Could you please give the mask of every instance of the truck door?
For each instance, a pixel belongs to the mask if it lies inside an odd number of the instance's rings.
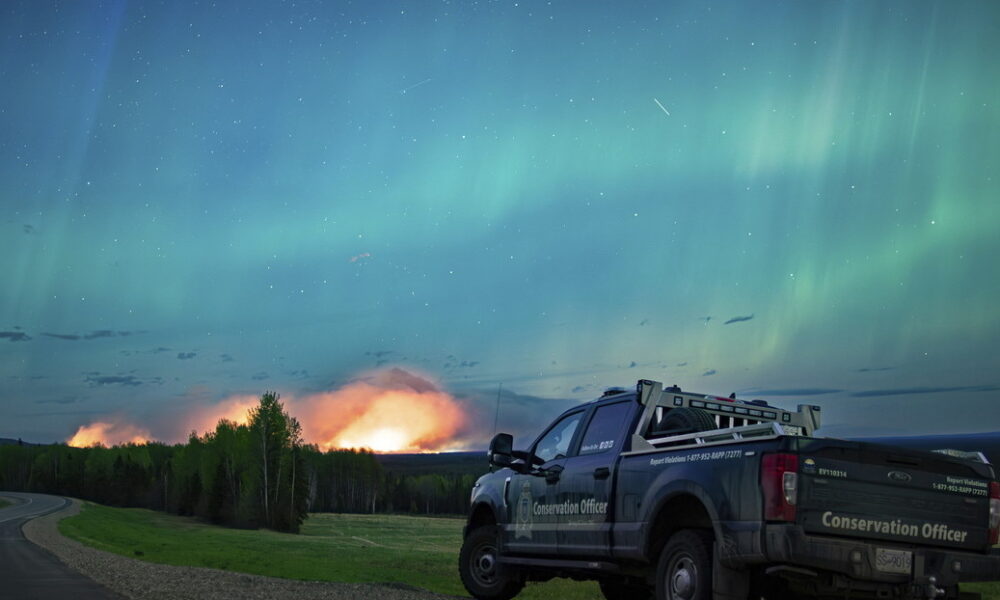
[[[611,540],[613,486],[616,461],[629,430],[629,421],[634,412],[635,402],[624,401],[597,406],[593,413],[582,436],[578,452],[566,459],[559,483],[558,501],[568,506],[569,510],[560,518],[558,536],[560,554],[579,556],[606,556],[610,554]]]
[[[511,521],[504,526],[504,545],[508,552],[526,554],[555,554],[558,550],[557,527],[563,507],[557,503],[557,487],[566,458],[584,414],[582,410],[564,416],[549,428],[535,443],[530,452],[534,459],[534,465],[528,473],[513,475],[504,493]]]

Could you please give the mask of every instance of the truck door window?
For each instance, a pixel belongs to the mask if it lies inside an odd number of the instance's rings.
[[[630,414],[628,402],[620,402],[599,407],[595,412],[584,434],[579,453],[581,455],[595,454],[608,451],[614,448],[620,438],[625,425],[624,421]]]
[[[582,417],[582,411],[566,416],[550,429],[538,442],[536,446],[535,455],[543,462],[567,456],[570,443]]]

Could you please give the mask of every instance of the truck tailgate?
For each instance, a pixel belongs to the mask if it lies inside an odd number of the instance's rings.
[[[957,548],[982,552],[988,547],[988,529],[990,469],[988,465],[973,465],[966,461],[881,445],[828,440],[800,454],[800,484],[797,519],[805,531],[819,534],[884,540],[902,544]]]

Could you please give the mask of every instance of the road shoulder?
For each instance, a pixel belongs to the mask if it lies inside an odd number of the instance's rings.
[[[60,511],[28,521],[21,529],[29,540],[54,554],[68,566],[127,598],[144,599],[192,599],[239,598],[247,600],[289,598],[300,600],[324,600],[377,598],[391,600],[425,600],[449,598],[440,594],[400,589],[382,585],[298,581],[252,575],[199,567],[184,567],[151,563],[91,548],[59,534],[58,520],[79,514],[81,501],[72,500],[70,505]]]

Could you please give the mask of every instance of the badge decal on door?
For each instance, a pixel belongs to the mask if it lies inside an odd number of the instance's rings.
[[[532,539],[532,526],[533,524],[531,487],[529,482],[523,482],[522,491],[516,506],[515,525],[515,539]]]

